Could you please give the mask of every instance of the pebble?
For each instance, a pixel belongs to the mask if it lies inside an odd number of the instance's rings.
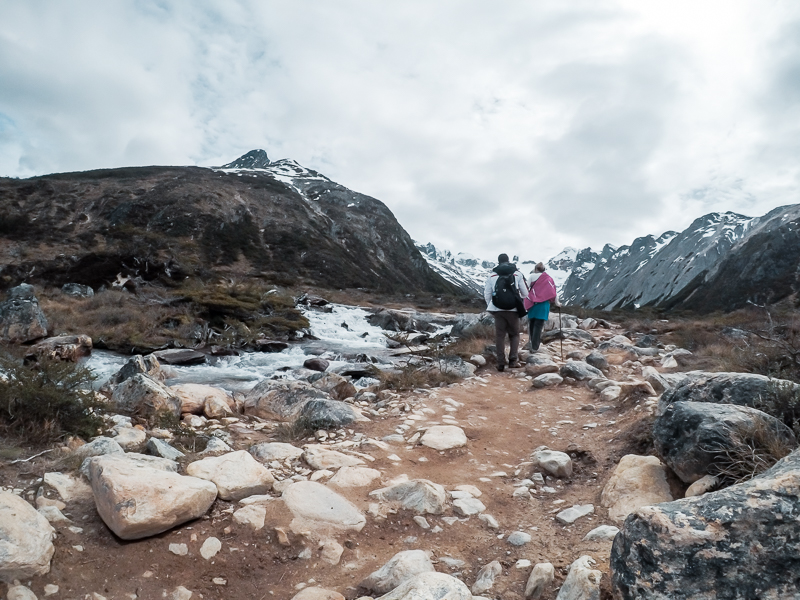
[[[186,556],[188,553],[188,546],[184,543],[170,543],[169,546],[169,551],[174,554],[180,556]]]
[[[424,530],[426,530],[430,529],[430,525],[425,517],[418,515],[413,517],[414,522],[421,528]]]
[[[515,546],[522,546],[530,542],[532,538],[530,534],[523,532],[519,531],[515,531],[508,536],[507,541],[511,544]]]
[[[222,545],[219,539],[215,537],[208,537],[204,542],[200,549],[200,553],[203,558],[207,560],[214,557],[221,549]]]
[[[572,524],[579,518],[594,513],[594,507],[591,503],[586,505],[576,505],[560,512],[556,515],[556,519],[563,524]]]
[[[515,564],[515,568],[519,570],[525,570],[531,567],[532,565],[531,561],[527,559],[519,559]]]

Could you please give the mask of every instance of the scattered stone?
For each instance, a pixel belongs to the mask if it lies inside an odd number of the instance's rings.
[[[612,541],[619,531],[618,527],[607,525],[602,525],[587,533],[584,537],[582,541]]]
[[[49,523],[71,523],[70,519],[63,515],[63,514],[59,508],[55,506],[49,506],[45,505],[38,508],[38,512],[44,516]]]
[[[608,361],[602,353],[594,351],[587,355],[584,359],[586,363],[595,368],[603,372],[608,371],[609,367]]]
[[[206,539],[203,543],[200,549],[200,555],[206,560],[213,558],[221,550],[222,546],[221,541],[217,538],[212,536]]]
[[[717,488],[719,484],[719,480],[718,477],[710,475],[706,475],[701,478],[690,485],[684,494],[686,498],[702,495]]]
[[[55,531],[46,518],[35,510],[32,506],[11,492],[0,491],[0,581],[12,582],[16,579],[24,579],[48,573],[50,569],[50,561],[54,553],[53,541],[55,537]]]
[[[547,590],[553,583],[555,575],[555,571],[554,567],[550,562],[540,563],[535,565],[527,582],[524,593],[525,598],[532,600],[538,600]]]
[[[455,486],[454,490],[462,491],[467,493],[473,497],[478,498],[482,496],[482,491],[475,486],[470,484],[462,484]]]
[[[548,355],[536,354],[532,354],[526,359],[525,374],[535,378],[541,375],[551,373],[558,373],[559,367]]]
[[[563,452],[550,450],[545,447],[539,447],[532,455],[533,467],[537,466],[555,477],[563,478],[572,476],[572,461],[568,454]]]
[[[156,438],[151,437],[147,442],[146,449],[150,454],[170,460],[175,461],[185,456],[185,454],[174,448],[168,443]]]
[[[407,581],[422,573],[435,572],[434,567],[427,553],[421,550],[409,550],[397,553],[384,565],[364,579],[361,583],[361,587],[379,594],[385,594]]]
[[[381,477],[381,472],[375,469],[365,467],[351,466],[346,466],[339,469],[333,477],[329,480],[328,485],[347,488],[352,487],[365,487]]]
[[[7,600],[37,600],[37,596],[28,588],[22,585],[14,585],[9,588],[6,597]]]
[[[209,457],[190,463],[186,468],[186,473],[191,476],[211,481],[216,485],[219,497],[224,500],[238,500],[252,495],[263,494],[271,489],[274,479],[270,471],[257,461],[247,451],[241,450],[215,457]]]
[[[114,389],[111,399],[111,404],[125,414],[133,414],[147,418],[163,412],[171,414],[177,417],[180,416],[181,406],[181,399],[161,383],[150,378],[144,374],[138,373],[125,380]]]
[[[313,380],[312,386],[325,392],[335,400],[343,400],[355,396],[357,391],[354,385],[346,378],[336,373],[326,373],[314,381]]]
[[[477,575],[476,580],[471,589],[471,593],[474,595],[480,595],[488,591],[493,587],[496,577],[502,573],[502,566],[499,561],[495,560],[482,567]]]
[[[58,585],[52,584],[48,584],[44,586],[44,595],[46,596],[50,596],[58,593],[59,589],[60,589]]]
[[[82,480],[65,473],[55,472],[44,473],[43,480],[44,484],[54,489],[65,502],[88,499],[92,497],[92,489]]]
[[[171,596],[171,600],[190,600],[193,596],[193,592],[189,590],[183,586],[177,586],[173,591]]]
[[[618,399],[622,394],[622,388],[617,385],[612,385],[604,388],[600,393],[601,399],[605,402],[612,402]]]
[[[208,439],[205,450],[200,454],[223,453],[228,453],[232,451],[231,447],[221,439],[212,436]]]
[[[266,513],[266,509],[263,505],[253,504],[244,507],[235,511],[232,517],[234,522],[238,524],[247,526],[256,531],[261,530],[265,525]]]
[[[114,430],[116,434],[113,438],[120,446],[123,450],[130,451],[140,449],[144,444],[147,439],[147,435],[143,430],[132,427],[115,427]]]
[[[705,475],[721,460],[730,460],[729,456],[742,451],[743,444],[750,444],[766,455],[771,451],[781,454],[773,457],[776,461],[798,445],[792,430],[779,420],[759,410],[745,406],[686,401],[679,401],[666,405],[653,425],[653,438],[656,450],[670,468],[686,483],[692,483]],[[751,451],[748,445],[744,449]]]
[[[581,381],[588,380],[594,378],[605,378],[604,374],[598,369],[582,361],[569,360],[559,369],[559,374],[565,378],[570,377],[576,380]]]
[[[421,528],[424,530],[428,530],[430,529],[430,525],[425,517],[419,516],[421,515],[417,515],[413,517],[414,522]]]
[[[188,553],[188,548],[187,544],[183,543],[170,543],[169,546],[169,551],[174,554],[180,556],[186,556]]]
[[[478,515],[478,519],[485,523],[490,529],[499,529],[499,524],[495,517],[485,513],[481,513],[483,514]]]
[[[71,453],[71,457],[76,460],[83,460],[90,457],[112,454],[124,454],[124,450],[116,441],[111,438],[100,436],[88,443],[78,447]]]
[[[570,567],[568,574],[560,590],[556,600],[599,600],[600,596],[600,583],[602,575],[601,571],[592,569],[596,562],[589,556],[582,556],[574,561]]]
[[[144,356],[140,355],[133,355],[111,379],[110,383],[117,385],[137,374],[143,374],[154,380],[162,381],[165,377],[158,360],[155,356],[151,355]]]
[[[306,587],[293,596],[291,600],[345,600],[344,596],[337,592],[317,587]]]
[[[618,521],[624,520],[626,516],[638,508],[644,506],[673,500],[667,480],[664,466],[657,457],[649,456],[626,455],[620,461],[603,489],[601,496],[601,506],[608,508],[609,518]]]
[[[530,534],[521,531],[517,531],[510,534],[507,539],[508,543],[515,546],[522,546],[530,542],[532,538]]]
[[[94,296],[94,291],[91,286],[74,283],[64,283],[61,288],[61,292],[66,295],[83,298],[92,297]]]
[[[466,446],[467,442],[467,437],[463,430],[459,427],[451,425],[441,425],[428,428],[420,439],[420,443],[425,446],[441,451]]]
[[[534,378],[531,385],[535,388],[554,387],[560,385],[564,380],[561,376],[556,373],[547,373],[538,376]]]
[[[330,365],[329,361],[318,357],[313,357],[315,358],[310,358],[304,361],[303,366],[304,368],[320,372],[325,372]]]
[[[329,488],[316,482],[306,481],[300,481],[290,485],[282,494],[282,499],[295,518],[291,525],[296,532],[305,528],[312,531],[316,528],[360,531],[367,521],[361,511],[346,499]]]
[[[163,532],[175,526],[203,515],[217,497],[217,489],[213,483],[193,477],[180,476],[176,473],[145,466],[124,456],[113,454],[89,459],[88,468],[98,513],[109,528],[119,537],[127,540],[143,538]]]
[[[402,507],[420,514],[442,514],[446,506],[446,493],[443,486],[424,479],[416,479],[403,482],[371,492],[370,496],[376,497],[381,500],[389,502],[394,501],[399,502]]]
[[[9,290],[6,301],[0,304],[0,341],[15,343],[24,343],[45,337],[47,334],[48,322],[40,307],[32,285],[24,283]]]
[[[479,367],[485,366],[487,363],[486,359],[481,355],[474,355],[470,357],[469,361]]]
[[[173,365],[194,365],[206,363],[206,355],[200,352],[190,349],[177,349],[169,349],[153,352],[153,355],[162,363]]]
[[[86,335],[61,335],[42,340],[30,347],[26,354],[26,360],[37,360],[41,359],[50,360],[56,360],[70,362],[78,362],[80,359],[91,355],[92,349],[92,339]]]
[[[303,454],[303,450],[287,443],[279,442],[267,442],[254,445],[248,451],[259,461],[263,463],[267,463],[273,460],[281,461],[299,459]]]
[[[579,518],[594,513],[594,506],[590,503],[585,505],[575,505],[560,512],[556,515],[556,520],[565,525],[572,524]]]
[[[479,499],[470,497],[471,498],[463,498],[454,500],[453,503],[454,511],[458,514],[466,517],[482,513],[486,510],[485,506]]]
[[[697,598],[791,598],[797,597],[797,571],[800,546],[797,515],[800,511],[800,451],[795,451],[765,472],[748,481],[708,494],[641,508],[628,517],[614,543],[610,560],[612,581],[617,597],[623,600],[646,598],[667,598],[678,600]]]
[[[532,564],[530,560],[526,559],[520,559],[516,561],[515,565],[514,565],[516,569],[522,571],[527,569],[531,567]]]
[[[303,458],[308,465],[317,470],[324,469],[337,469],[348,466],[356,466],[363,465],[365,461],[360,458],[329,449],[319,445],[310,445],[305,447]]]

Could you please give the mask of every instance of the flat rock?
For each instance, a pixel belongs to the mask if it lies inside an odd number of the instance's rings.
[[[559,385],[565,380],[558,373],[552,372],[554,373],[545,373],[534,378],[531,385],[535,388],[554,387]]]
[[[716,373],[696,371],[682,374],[682,379],[673,387],[664,392],[659,405],[665,405],[681,401],[704,402],[719,404],[730,404],[759,408],[762,402],[771,398],[779,393],[793,394],[800,393],[800,385],[790,381],[766,377],[761,375],[744,373]]]
[[[97,510],[104,522],[120,538],[130,540],[152,536],[205,514],[217,496],[217,490],[214,484],[199,478],[183,476],[173,472],[160,470],[144,466],[117,454],[90,458],[89,469]]]
[[[346,499],[326,486],[316,482],[306,481],[300,481],[287,486],[282,495],[282,499],[295,518],[291,527],[296,531],[308,528],[312,531],[317,529],[352,530],[359,531],[364,527],[366,520],[360,510]]]
[[[532,538],[530,534],[520,531],[515,531],[508,536],[507,540],[511,545],[518,546],[522,546],[530,542]]]
[[[77,362],[81,359],[91,355],[92,349],[92,339],[86,335],[61,335],[42,340],[30,347],[26,354],[27,359],[36,359],[57,360],[69,362]]]
[[[314,387],[309,383],[301,381],[278,381],[266,379],[260,382],[247,393],[243,405],[245,414],[252,415],[262,418],[285,421],[291,421],[298,417],[303,406],[310,400],[329,400],[330,396],[322,390]]]
[[[0,580],[11,583],[16,579],[26,579],[48,573],[50,569],[50,561],[54,553],[55,531],[46,518],[38,512],[29,504],[13,493],[0,491]]]
[[[605,486],[601,495],[601,505],[608,509],[609,518],[618,521],[624,520],[628,514],[640,507],[669,501],[673,500],[667,480],[664,466],[657,457],[649,456],[625,455],[620,461]]]
[[[358,457],[332,450],[320,445],[310,445],[305,448],[302,456],[306,463],[315,470],[328,469],[336,469],[347,466],[356,466],[364,464],[364,460]]]
[[[453,507],[455,512],[460,515],[466,517],[482,513],[486,510],[486,506],[477,498],[470,497],[468,498],[461,498],[453,500]]]
[[[232,516],[233,521],[238,524],[247,526],[254,530],[259,530],[263,528],[265,524],[266,514],[266,509],[264,505],[256,504],[251,504],[235,511]]]
[[[594,506],[590,503],[585,505],[575,505],[559,512],[556,516],[556,520],[566,525],[574,523],[577,519],[594,513]]]
[[[92,490],[83,480],[68,474],[57,472],[48,472],[43,475],[43,483],[55,490],[63,501],[68,503],[74,501],[87,499],[92,497]]]
[[[190,349],[167,349],[153,352],[153,355],[162,363],[173,365],[191,365],[202,364],[206,362],[206,355],[200,352]]]
[[[467,438],[465,432],[460,427],[451,425],[430,426],[425,432],[420,439],[420,443],[425,446],[438,450],[445,450],[462,447],[467,445]]]
[[[416,479],[395,484],[391,486],[372,491],[369,495],[387,502],[398,502],[402,508],[408,509],[420,514],[442,514],[447,504],[445,487],[424,479]]]
[[[170,460],[175,461],[185,456],[185,454],[176,449],[166,442],[157,438],[151,438],[147,441],[146,448],[147,452],[153,455]]]
[[[434,572],[435,570],[428,553],[421,550],[407,550],[395,554],[386,564],[368,576],[361,582],[360,586],[372,592],[379,594],[386,594],[408,580],[422,573]]]
[[[112,439],[118,443],[122,449],[127,451],[139,449],[145,444],[147,437],[145,431],[132,427],[116,427],[114,430],[116,435]]]
[[[480,569],[476,576],[476,580],[471,589],[471,593],[474,595],[481,595],[490,590],[494,585],[497,576],[502,573],[502,566],[499,561],[494,560]]]
[[[299,459],[303,454],[303,449],[295,447],[291,444],[282,442],[265,442],[251,446],[249,451],[259,462],[266,463],[275,460],[282,461]]]
[[[381,478],[381,472],[372,468],[356,466],[344,466],[335,473],[328,482],[328,485],[345,488],[358,487],[365,487],[371,485],[373,481]]]
[[[609,525],[601,525],[590,531],[584,536],[583,541],[613,541],[613,540],[619,531],[619,528]]]
[[[263,494],[271,489],[274,479],[270,471],[256,461],[247,451],[241,450],[218,456],[205,458],[191,463],[185,468],[188,475],[211,481],[216,485],[219,497],[225,500],[238,500],[252,495]]]
[[[550,357],[540,354],[532,354],[526,359],[525,374],[533,377],[537,377],[544,374],[551,373],[558,373],[559,367]]]
[[[125,452],[118,442],[108,437],[101,436],[96,438],[90,442],[79,447],[72,451],[71,457],[76,460],[83,460],[90,457],[116,453],[121,455]]]
[[[602,371],[582,361],[569,360],[559,369],[559,374],[564,378],[569,377],[581,381],[588,380],[594,378],[604,378],[605,376]]]
[[[796,516],[800,513],[800,452],[795,451],[767,471],[746,482],[700,496],[638,509],[627,518],[613,544],[610,563],[615,597],[624,600],[719,598],[750,598],[777,599],[797,597],[797,574],[800,569],[800,525]]]

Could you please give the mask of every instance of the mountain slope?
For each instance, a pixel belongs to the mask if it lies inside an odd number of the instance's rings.
[[[7,287],[27,279],[57,285],[70,281],[99,287],[114,280],[118,273],[177,283],[189,276],[255,276],[281,283],[310,284],[333,288],[364,288],[384,292],[461,294],[460,290],[433,272],[388,208],[382,202],[344,187],[290,160],[270,161],[264,151],[254,151],[223,167],[140,167],[57,174],[21,180],[2,178],[0,187],[0,286]]]

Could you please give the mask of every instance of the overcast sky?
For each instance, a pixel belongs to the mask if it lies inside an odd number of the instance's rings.
[[[800,3],[795,0],[572,0],[488,2],[484,0],[292,0],[288,1],[10,0],[0,2],[0,176],[20,176],[133,165],[220,165],[254,148],[264,148],[272,159],[291,158],[355,190],[383,200],[414,239],[492,259],[501,251],[545,259],[567,246],[627,245],[637,236],[682,228],[706,212],[731,210],[756,217],[779,205],[800,203]]]

